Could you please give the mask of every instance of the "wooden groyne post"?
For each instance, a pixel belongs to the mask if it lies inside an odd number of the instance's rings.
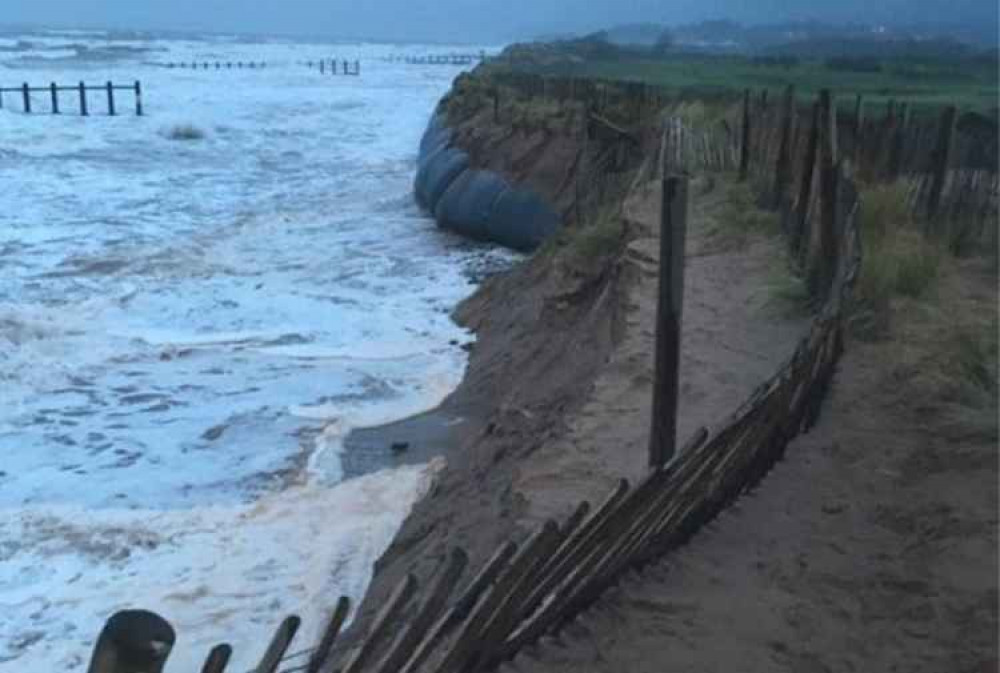
[[[673,458],[676,450],[677,420],[682,313],[684,290],[684,262],[686,230],[688,180],[686,176],[670,176],[661,180],[662,195],[660,228],[659,292],[658,296],[651,432],[649,443],[649,467],[661,467]]]
[[[78,95],[80,116],[89,116],[89,106],[87,98],[87,91],[102,91],[106,97],[108,116],[114,116],[118,113],[115,98],[115,90],[133,92],[135,99],[135,114],[141,117],[144,113],[141,82],[137,80],[131,84],[123,85],[117,85],[110,81],[100,85],[88,85],[82,81],[75,84],[66,86],[51,82],[47,86],[33,87],[26,82],[15,88],[8,88],[0,87],[0,108],[3,108],[3,94],[10,92],[21,93],[23,110],[25,114],[30,114],[34,111],[31,93],[43,93],[48,95],[50,102],[50,114],[59,115],[63,112],[60,100],[60,92],[67,92]]]

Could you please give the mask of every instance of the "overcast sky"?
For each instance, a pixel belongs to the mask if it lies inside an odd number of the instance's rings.
[[[820,19],[837,21],[902,22],[997,23],[997,0],[480,0],[3,0],[0,22],[77,26],[302,34],[394,40],[481,41],[507,41],[546,33],[595,30],[617,24],[645,21],[673,24],[713,18],[731,18],[748,23],[772,22],[787,19]]]

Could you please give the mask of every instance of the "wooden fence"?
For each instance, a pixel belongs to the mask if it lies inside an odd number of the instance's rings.
[[[824,92],[812,107],[802,133],[792,131],[798,115],[794,101],[784,100],[773,131],[758,113],[744,111],[742,134],[721,124],[705,132],[690,129],[681,117],[664,118],[651,154],[622,136],[618,142],[637,147],[641,166],[619,172],[634,184],[659,181],[662,186],[665,232],[684,220],[687,172],[744,168],[746,179],[759,186],[763,203],[782,214],[789,245],[802,264],[818,307],[810,328],[785,363],[728,416],[694,433],[665,465],[661,449],[651,442],[651,468],[636,485],[622,479],[599,503],[581,502],[565,521],[548,520],[525,538],[503,542],[479,570],[467,577],[468,556],[462,549],[454,548],[423,588],[412,574],[403,578],[365,631],[349,643],[336,646],[351,607],[347,598],[338,600],[319,644],[287,654],[299,623],[295,616],[281,622],[255,673],[339,671],[343,673],[472,673],[491,670],[545,635],[556,634],[628,572],[639,570],[681,545],[737,497],[756,486],[796,436],[814,426],[844,346],[843,334],[862,255],[859,228],[861,201],[848,154],[839,144],[836,105],[830,92]],[[155,623],[147,629],[131,628],[141,641],[118,648],[148,653],[148,671],[159,672],[173,642],[171,630]],[[209,654],[203,673],[224,672],[231,650],[222,644]],[[613,143],[603,145],[592,170],[614,175],[621,166],[606,157]],[[93,661],[119,661],[98,651],[118,641],[102,633]],[[90,673],[124,673],[129,669],[92,665]],[[661,254],[661,275],[670,271],[671,254]],[[609,132],[631,133],[610,121]],[[757,98],[747,95],[748,107]]]
[[[34,111],[40,111],[37,105],[33,104],[32,93],[46,93],[49,101],[48,110],[51,114],[61,114],[60,93],[71,92],[72,96],[78,103],[78,111],[81,116],[87,116],[91,113],[88,104],[88,92],[100,92],[106,101],[106,111],[109,116],[117,115],[115,96],[115,91],[126,91],[134,93],[134,109],[137,116],[143,115],[142,86],[138,80],[129,85],[116,85],[109,81],[102,85],[88,85],[81,81],[77,85],[63,86],[51,83],[47,86],[37,87],[24,83],[19,87],[0,87],[0,109],[4,109],[4,94],[15,93],[19,97],[23,113],[30,114]]]

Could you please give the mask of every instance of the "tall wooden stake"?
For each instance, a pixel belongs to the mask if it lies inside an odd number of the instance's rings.
[[[688,182],[686,177],[670,176],[662,180],[659,279],[659,293],[658,297],[651,433],[649,445],[649,466],[655,468],[661,467],[674,457],[676,446],[682,313],[684,289],[684,256],[685,250]]]

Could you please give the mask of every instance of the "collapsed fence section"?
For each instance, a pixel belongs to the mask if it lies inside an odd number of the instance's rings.
[[[134,110],[137,117],[144,114],[141,82],[137,80],[131,85],[117,85],[110,81],[102,85],[88,85],[81,81],[76,85],[65,86],[54,83],[40,87],[24,83],[19,87],[0,87],[0,109],[4,109],[4,94],[14,93],[19,95],[22,111],[26,114],[42,111],[33,102],[32,93],[48,93],[49,104],[48,111],[52,114],[57,115],[62,113],[60,105],[60,93],[71,92],[78,102],[78,111],[80,116],[90,116],[90,109],[88,99],[88,92],[100,92],[106,100],[106,110],[108,117],[117,115],[115,91],[126,91],[134,94]]]

